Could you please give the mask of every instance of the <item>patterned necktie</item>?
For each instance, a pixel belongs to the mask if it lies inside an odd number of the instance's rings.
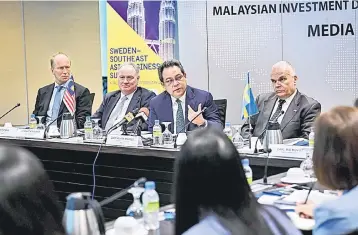
[[[127,96],[122,96],[118,103],[113,110],[108,121],[107,122],[105,129],[106,131],[113,126],[113,125],[118,118],[122,111],[125,101],[129,99],[128,98]]]
[[[279,116],[282,111],[282,107],[285,102],[285,100],[279,100],[279,103],[275,112],[271,118],[270,120],[271,122],[276,120],[278,116]]]
[[[185,132],[185,130],[183,130],[185,126],[184,119],[185,121],[184,117],[183,110],[181,103],[181,102],[178,98],[176,101],[178,105],[178,107],[176,117],[176,134],[179,134],[179,132]]]
[[[61,90],[65,87],[61,86],[56,86],[57,90],[55,96],[52,108],[52,112],[51,119],[52,121],[56,119],[57,118],[59,114],[59,110],[62,102],[61,95]]]

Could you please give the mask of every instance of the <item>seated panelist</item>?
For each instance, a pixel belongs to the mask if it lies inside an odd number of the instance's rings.
[[[280,123],[283,139],[296,138],[304,138],[308,139],[308,136],[311,131],[311,127],[315,119],[321,113],[321,106],[319,102],[301,93],[297,90],[296,85],[298,78],[292,65],[285,61],[281,61],[273,65],[271,75],[271,80],[274,92],[258,95],[256,102],[259,110],[258,114],[251,117],[251,123],[253,130],[252,136],[258,137],[263,133],[266,128],[268,122],[276,119]],[[249,138],[249,125],[247,119],[241,130],[241,135],[245,138]]]
[[[90,95],[90,91],[86,88],[75,82],[71,74],[71,62],[67,55],[60,53],[56,53],[50,60],[51,69],[55,82],[39,89],[38,92],[35,105],[35,109],[32,113],[36,116],[47,116],[43,120],[46,124],[46,125],[58,118],[57,125],[59,128],[62,120],[61,116],[64,113],[69,112],[69,109],[73,109],[77,126],[79,129],[83,128],[86,120],[86,116],[91,116],[92,102]],[[71,92],[67,92],[67,88],[73,85],[75,100],[70,102],[71,96]]]
[[[136,109],[140,109],[139,112],[143,112],[148,118],[149,114],[149,101],[157,95],[153,92],[141,87],[138,87],[139,76],[140,70],[135,64],[131,63],[123,63],[119,68],[117,73],[118,79],[119,88],[120,90],[108,93],[104,98],[104,99],[98,110],[94,113],[92,117],[100,119],[99,124],[101,127],[107,131],[117,122],[123,119],[128,112],[131,112]],[[146,130],[148,129],[147,125],[144,121],[142,125],[142,130]],[[128,127],[132,126],[137,122],[133,121],[128,125]]]
[[[192,121],[192,124],[189,125],[188,130],[192,130],[198,127],[214,126],[223,129],[223,124],[220,119],[217,107],[213,101],[213,97],[209,92],[194,88],[187,85],[187,81],[186,74],[183,67],[179,61],[175,60],[171,60],[163,63],[158,69],[160,81],[166,90],[151,100],[150,105],[150,114],[148,122],[149,127],[149,131],[152,131],[156,119],[160,122],[171,122],[170,131],[175,134],[181,132],[185,132],[185,125],[196,116],[200,113],[203,108],[206,107],[205,111]]]

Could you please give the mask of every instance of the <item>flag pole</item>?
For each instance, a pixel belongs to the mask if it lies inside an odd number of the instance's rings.
[[[252,127],[251,122],[251,118],[250,111],[248,116],[249,128],[249,137],[248,135],[249,139],[249,148],[251,148],[251,144],[252,130],[253,130]],[[248,70],[247,76],[249,87],[250,88],[251,88],[250,83],[250,73]]]

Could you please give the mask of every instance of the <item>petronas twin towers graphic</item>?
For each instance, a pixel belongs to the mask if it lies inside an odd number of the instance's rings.
[[[149,47],[163,59],[163,61],[173,59],[175,56],[175,48],[176,40],[175,42],[176,26],[176,15],[175,0],[162,0],[160,4],[159,15],[159,23],[158,28],[159,36],[159,40],[146,39],[146,22],[145,18],[146,14],[143,2],[143,0],[128,0],[127,17],[127,22],[132,29],[145,40]]]

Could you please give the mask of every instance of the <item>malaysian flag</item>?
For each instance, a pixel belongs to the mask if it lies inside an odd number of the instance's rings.
[[[63,101],[67,108],[71,114],[72,115],[74,115],[76,108],[75,90],[74,89],[74,80],[72,74],[70,78],[70,79],[66,87],[66,89],[64,94]]]

